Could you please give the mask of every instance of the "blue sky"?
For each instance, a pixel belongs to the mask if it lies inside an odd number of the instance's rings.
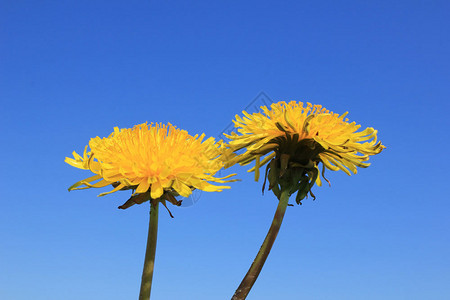
[[[449,299],[450,272],[450,205],[447,192],[448,146],[450,79],[450,26],[449,1],[55,1],[1,1],[0,5],[0,122],[2,132],[0,196],[0,299],[137,299],[148,227],[148,205],[135,206],[125,211],[116,209],[129,195],[122,193],[96,198],[101,190],[66,192],[69,185],[89,175],[64,163],[64,157],[83,149],[91,137],[109,135],[114,126],[128,127],[145,122],[169,122],[194,134],[203,132],[214,137],[263,90],[273,101],[296,100],[320,104],[337,113],[349,112],[348,118],[364,126],[376,127],[386,150],[371,160],[372,166],[351,177],[340,172],[327,172],[333,186],[315,187],[316,201],[305,200],[302,206],[289,207],[277,241],[258,280],[247,299]],[[277,204],[273,194],[261,195],[261,182],[255,182],[244,168],[233,168],[242,180],[223,193],[202,193],[196,205],[172,209],[174,220],[162,209],[152,299],[230,299],[264,239]]]

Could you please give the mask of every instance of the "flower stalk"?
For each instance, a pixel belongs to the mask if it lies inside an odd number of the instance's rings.
[[[158,220],[159,199],[152,199],[150,202],[150,215],[149,226],[146,250],[140,291],[139,300],[149,300],[150,298],[154,265],[157,240]]]
[[[290,189],[286,188],[281,191],[281,195],[272,223],[264,241],[259,251],[250,268],[240,284],[232,298],[232,300],[242,300],[246,298],[257,279],[269,254],[277,236],[283,220],[288,203],[289,197],[289,190]]]

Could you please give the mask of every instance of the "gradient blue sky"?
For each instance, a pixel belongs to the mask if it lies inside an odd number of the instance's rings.
[[[137,299],[148,227],[148,205],[135,206],[125,211],[116,209],[129,195],[122,192],[99,198],[95,195],[107,189],[66,192],[69,185],[90,175],[63,163],[73,150],[82,151],[91,137],[109,135],[114,126],[129,127],[142,122],[170,122],[190,132],[216,136],[262,90],[274,100],[298,100],[320,104],[337,113],[349,112],[349,118],[363,125],[375,127],[387,149],[372,160],[372,166],[351,177],[341,172],[328,172],[332,187],[313,188],[318,200],[289,208],[274,248],[248,299],[450,299],[450,204],[447,189],[450,76],[450,3],[446,1],[40,1],[5,0],[0,2],[0,124],[2,132],[0,196],[0,298],[8,300],[89,299]],[[256,183],[244,168],[235,168],[243,182],[234,183],[231,190],[220,193],[203,193],[197,204],[184,208],[173,207],[174,220],[162,209],[152,299],[229,299],[251,263],[267,231],[277,204],[273,194],[260,195],[261,182]]]

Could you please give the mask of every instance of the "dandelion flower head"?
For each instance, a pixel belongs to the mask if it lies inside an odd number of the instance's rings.
[[[105,138],[96,137],[91,139],[82,156],[73,151],[73,158],[66,157],[65,162],[75,167],[91,171],[95,175],[80,181],[71,186],[69,190],[106,187],[110,184],[114,187],[111,191],[99,194],[100,196],[127,189],[133,189],[135,194],[149,193],[152,199],[160,198],[167,192],[188,198],[194,188],[209,192],[218,191],[229,188],[228,186],[216,186],[209,182],[222,183],[231,181],[226,179],[233,175],[222,178],[213,177],[224,165],[220,158],[223,148],[221,141],[215,142],[214,138],[205,139],[205,134],[192,136],[186,131],[177,128],[171,124],[166,125],[158,123],[145,123],[126,129],[114,128],[114,132],[109,136]]]
[[[259,168],[267,163],[266,174],[275,194],[281,178],[287,171],[297,184],[293,191],[304,191],[297,197],[297,203],[305,197],[314,183],[321,185],[320,172],[318,165],[322,163],[322,175],[326,168],[334,171],[341,170],[349,175],[357,173],[357,167],[366,167],[370,165],[367,161],[370,155],[374,155],[380,153],[384,147],[381,142],[377,142],[377,130],[370,127],[360,131],[360,126],[354,122],[350,123],[346,117],[347,113],[341,115],[331,112],[320,105],[305,104],[301,102],[291,101],[289,103],[283,102],[273,103],[269,108],[262,106],[262,112],[250,114],[243,110],[244,117],[236,116],[234,123],[237,131],[225,136],[230,139],[228,148],[235,154],[230,155],[226,167],[238,163],[244,166],[255,160],[255,166],[248,171],[255,171],[255,181],[259,178]]]

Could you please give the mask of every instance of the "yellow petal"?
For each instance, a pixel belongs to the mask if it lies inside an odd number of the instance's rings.
[[[162,187],[160,182],[158,180],[151,185],[151,198],[153,199],[157,199],[161,197],[163,195],[164,191]]]

